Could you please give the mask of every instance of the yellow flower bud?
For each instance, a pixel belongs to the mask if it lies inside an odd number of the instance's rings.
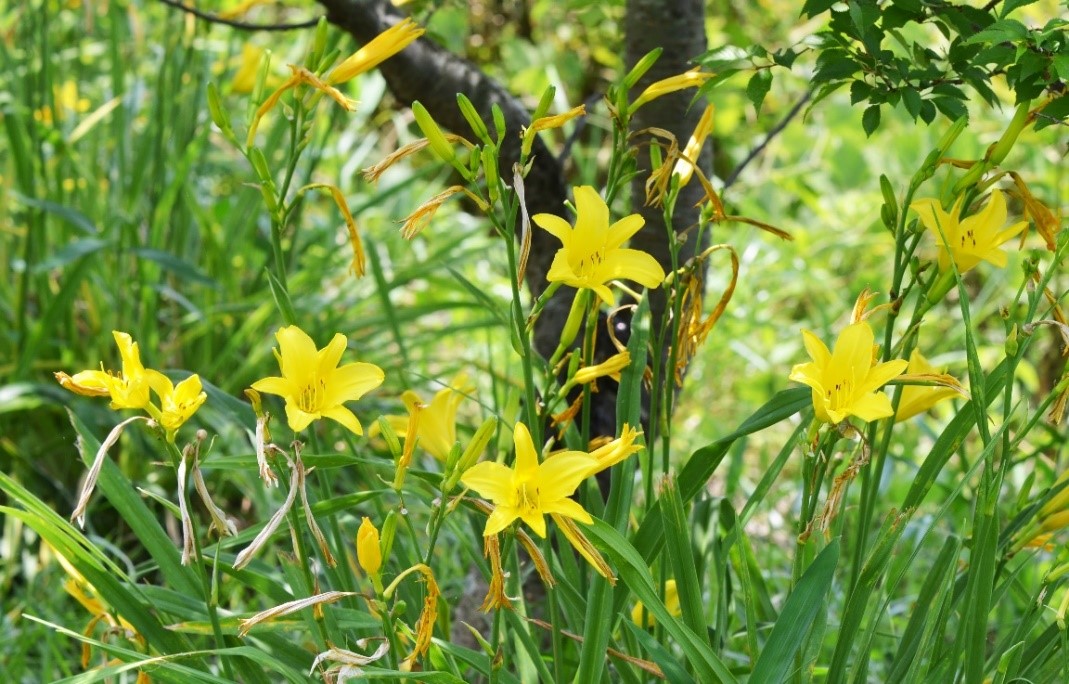
[[[356,542],[358,562],[363,570],[371,577],[378,577],[382,563],[382,557],[379,532],[369,518],[365,516],[358,531]]]

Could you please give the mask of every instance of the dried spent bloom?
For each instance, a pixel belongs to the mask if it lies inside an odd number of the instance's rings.
[[[874,365],[874,334],[867,321],[860,321],[847,326],[840,334],[835,344],[834,352],[830,352],[824,343],[808,330],[802,330],[805,347],[813,361],[793,366],[789,379],[811,387],[815,414],[819,421],[838,424],[853,415],[867,422],[890,416],[894,413],[889,398],[878,390],[891,379],[901,374],[907,366],[906,360],[895,360]]]
[[[344,402],[356,400],[383,382],[384,374],[381,368],[369,363],[351,363],[339,367],[338,364],[346,347],[346,338],[339,332],[322,350],[317,350],[314,341],[297,326],[285,326],[275,334],[280,346],[274,351],[283,376],[265,378],[253,383],[252,388],[263,393],[278,395],[284,397],[288,424],[294,432],[301,432],[312,422],[324,417],[337,421],[354,433],[363,434],[362,426],[352,411],[344,406]]]
[[[638,214],[629,215],[610,225],[608,207],[594,188],[587,186],[575,187],[577,216],[574,228],[563,218],[550,214],[537,214],[531,217],[536,224],[561,240],[562,246],[556,254],[547,275],[548,282],[559,282],[573,287],[591,289],[612,307],[616,299],[606,283],[615,279],[628,279],[650,288],[659,286],[665,279],[664,269],[650,254],[621,246],[644,225],[644,219]]]
[[[923,225],[935,234],[939,243],[938,263],[941,270],[948,271],[951,257],[960,273],[965,273],[984,260],[1002,269],[1007,263],[1007,256],[1000,246],[1019,234],[1028,224],[1022,220],[1003,230],[1007,217],[1006,204],[1002,193],[995,189],[984,209],[961,220],[960,216],[963,209],[964,195],[959,196],[950,212],[945,212],[938,200],[930,198],[917,200],[910,205],[918,215]]]

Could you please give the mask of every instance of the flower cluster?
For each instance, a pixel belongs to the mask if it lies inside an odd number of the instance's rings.
[[[112,409],[144,409],[165,431],[169,441],[173,442],[177,430],[197,411],[207,398],[198,375],[194,374],[175,385],[167,376],[157,370],[145,368],[141,360],[137,343],[126,332],[112,331],[122,362],[122,369],[119,373],[102,370],[85,370],[71,376],[64,372],[56,372],[55,376],[60,385],[73,392],[85,396],[110,396]],[[150,390],[157,395],[159,406],[152,402]]]

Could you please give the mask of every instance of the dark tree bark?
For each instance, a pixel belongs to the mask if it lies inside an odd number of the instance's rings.
[[[703,0],[627,0],[625,23],[626,61],[629,68],[650,51],[659,47],[663,49],[661,56],[635,87],[632,99],[648,85],[658,80],[682,73],[693,66],[692,60],[707,49]],[[641,107],[632,118],[632,131],[655,127],[670,131],[684,148],[704,109],[700,102],[690,106],[696,91],[689,89],[663,96]],[[668,233],[660,207],[642,207],[645,192],[644,185],[650,170],[644,144],[652,138],[645,133],[634,140],[640,146],[639,172],[632,182],[632,193],[636,210],[646,219],[646,226],[631,239],[631,247],[650,253],[668,270],[670,263]],[[700,214],[694,206],[704,196],[700,183],[692,182],[682,189],[673,216],[672,234],[677,234],[696,225]],[[665,310],[664,291],[650,292],[650,303],[656,330]],[[683,264],[697,252],[696,232],[692,230],[680,253],[679,263]],[[709,173],[711,156],[707,145],[698,160],[703,172]]]

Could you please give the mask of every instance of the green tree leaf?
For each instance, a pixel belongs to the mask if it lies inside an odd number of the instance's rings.
[[[746,89],[748,97],[755,107],[755,113],[760,114],[763,101],[771,88],[772,80],[772,75],[769,69],[761,69],[752,76],[749,81]]]
[[[881,114],[879,105],[872,105],[865,109],[862,119],[862,126],[867,136],[871,136],[874,131],[878,128],[880,121]]]

